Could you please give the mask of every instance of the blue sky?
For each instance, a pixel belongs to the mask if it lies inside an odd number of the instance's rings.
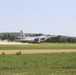
[[[26,33],[41,33],[55,35],[63,35],[72,36],[76,36],[76,0],[0,0],[0,32],[20,32],[18,31],[22,30]]]

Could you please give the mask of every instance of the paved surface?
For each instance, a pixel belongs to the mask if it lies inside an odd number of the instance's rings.
[[[2,54],[4,52],[6,54],[15,54],[19,52],[21,52],[23,54],[31,54],[44,53],[65,53],[76,52],[76,49],[54,49],[56,50],[52,49],[54,50],[0,50],[0,54]]]

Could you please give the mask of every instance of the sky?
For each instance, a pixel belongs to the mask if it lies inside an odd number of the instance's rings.
[[[0,0],[0,33],[3,32],[20,32],[18,31],[22,30],[26,33],[40,33],[54,35],[61,35],[72,36],[76,36],[76,0]]]

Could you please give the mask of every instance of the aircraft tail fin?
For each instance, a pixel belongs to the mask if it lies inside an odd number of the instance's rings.
[[[25,38],[25,35],[21,29],[20,34],[20,36],[21,38]]]

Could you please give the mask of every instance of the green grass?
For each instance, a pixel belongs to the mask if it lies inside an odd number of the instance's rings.
[[[71,43],[73,44],[65,43],[42,43],[40,44],[33,44],[29,45],[31,44],[27,45],[23,44],[19,45],[0,45],[0,50],[24,50],[29,49],[27,50],[38,49],[76,49],[76,44]]]
[[[19,55],[0,55],[0,75],[76,75],[76,53],[58,53],[56,54],[33,54]]]

